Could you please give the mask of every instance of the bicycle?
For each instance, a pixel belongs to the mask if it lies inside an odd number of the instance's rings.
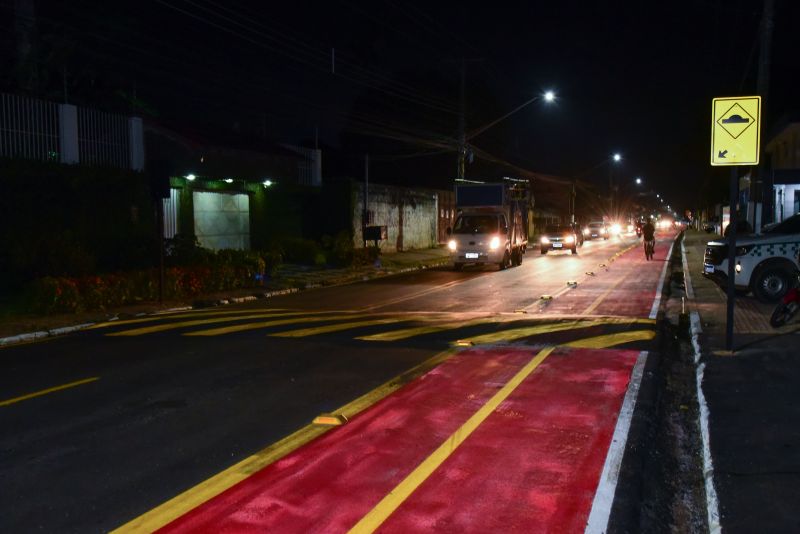
[[[644,250],[646,258],[648,261],[654,258],[654,251],[655,239],[652,240],[644,240]]]

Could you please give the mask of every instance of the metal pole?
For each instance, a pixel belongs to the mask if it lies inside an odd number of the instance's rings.
[[[609,162],[609,215],[608,213],[609,220],[613,219],[613,180],[612,176],[613,172],[613,164]]]
[[[738,178],[736,168],[731,168],[730,183],[730,212],[728,240],[728,266],[727,305],[726,328],[726,349],[732,352],[733,348],[734,320],[735,286],[736,228],[738,220],[737,212],[738,200]]]
[[[368,215],[368,190],[369,168],[369,158],[368,154],[365,154],[365,169],[364,192],[363,199],[362,222],[362,233],[363,245],[366,249],[366,230]]]
[[[465,123],[465,82],[466,60],[462,58],[460,81],[460,108],[458,129],[459,127],[457,171],[457,178],[462,181],[465,177],[466,140]]]

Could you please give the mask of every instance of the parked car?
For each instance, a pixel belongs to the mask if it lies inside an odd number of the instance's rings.
[[[764,302],[775,302],[781,299],[791,287],[798,272],[796,260],[800,246],[800,214],[796,214],[775,225],[758,235],[737,232],[734,271],[734,286],[740,295],[751,291],[758,300]],[[727,285],[728,261],[728,243],[723,239],[707,242],[704,258],[704,275],[718,283],[724,289]]]
[[[601,221],[595,221],[589,223],[586,228],[586,232],[584,235],[589,239],[604,238],[606,241],[609,237],[609,230],[608,226],[605,222]]]
[[[540,239],[540,246],[541,254],[547,254],[548,251],[555,250],[571,250],[572,254],[577,254],[577,239],[574,228],[570,225],[548,225]]]

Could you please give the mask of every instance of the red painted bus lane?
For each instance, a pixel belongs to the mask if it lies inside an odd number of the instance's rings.
[[[163,532],[346,532],[358,523],[364,530],[401,531],[566,531],[583,530],[637,352],[557,348],[551,355],[527,347],[466,350],[380,402],[359,416],[257,473],[164,527]],[[409,480],[413,481],[407,498],[387,507],[377,506]],[[426,474],[419,475],[419,468],[438,454],[444,457]],[[472,430],[465,430],[482,410],[499,402]]]

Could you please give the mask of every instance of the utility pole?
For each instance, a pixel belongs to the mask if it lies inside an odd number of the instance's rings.
[[[761,131],[766,133],[768,124],[768,97],[770,80],[771,58],[771,47],[774,24],[774,0],[764,0],[764,8],[760,28],[759,60],[757,78],[757,93],[761,98]],[[760,230],[761,222],[758,218],[759,213],[756,207],[760,201],[763,206],[764,197],[763,186],[766,167],[763,156],[763,147],[759,160],[760,164],[753,170],[755,175],[751,177],[751,198],[754,203],[753,214],[753,227],[756,231]]]
[[[366,231],[368,220],[368,191],[369,169],[369,155],[366,153],[364,158],[365,171],[364,188],[362,218],[362,236],[364,249],[367,246]]]
[[[465,120],[465,94],[466,72],[466,61],[463,57],[461,61],[460,84],[460,107],[458,129],[458,147],[457,170],[457,179],[462,181],[465,177],[466,143]]]
[[[613,219],[613,164],[609,164],[609,216],[608,214],[609,220]]]

